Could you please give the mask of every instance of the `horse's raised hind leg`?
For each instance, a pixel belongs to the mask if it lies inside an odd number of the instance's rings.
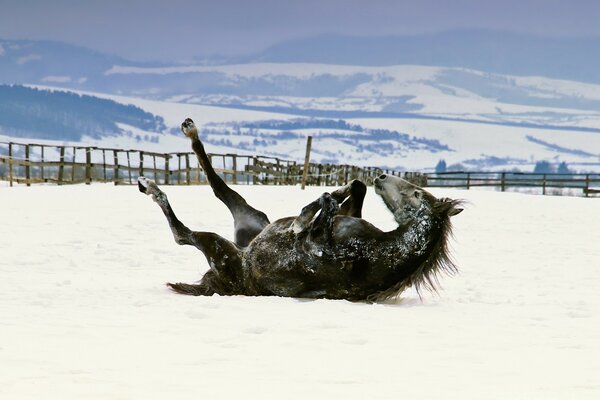
[[[332,192],[331,195],[337,202],[341,204],[338,214],[360,218],[362,217],[362,208],[367,189],[365,184],[358,180],[353,180],[347,185]]]
[[[138,187],[141,192],[151,196],[160,207],[166,217],[177,244],[194,246],[204,253],[211,269],[198,285],[180,284],[168,284],[172,289],[180,293],[200,295],[207,295],[215,293],[222,294],[243,294],[243,280],[241,262],[241,249],[234,243],[212,232],[195,232],[186,227],[176,216],[166,196],[154,182],[141,176],[138,180]]]
[[[181,124],[181,129],[185,136],[191,139],[192,143],[192,148],[196,155],[207,177],[209,183],[216,197],[220,199],[229,209],[234,219],[234,240],[236,244],[242,247],[246,247],[252,239],[258,235],[270,222],[266,214],[248,205],[244,198],[228,186],[214,170],[206,153],[202,143],[198,136],[198,131],[193,121],[189,117]]]

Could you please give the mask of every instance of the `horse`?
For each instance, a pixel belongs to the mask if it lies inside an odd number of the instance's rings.
[[[437,292],[439,274],[443,272],[452,274],[458,271],[449,254],[448,241],[452,231],[450,218],[463,211],[460,200],[437,198],[424,189],[396,176],[382,174],[374,180],[375,193],[380,196],[398,224],[395,230],[384,232],[361,217],[366,185],[357,180],[330,193],[325,193],[302,209],[299,215],[280,219],[271,223],[265,213],[251,206],[216,174],[198,136],[198,131],[192,120],[188,118],[182,123],[181,130],[191,140],[193,149],[217,198],[227,205],[234,219],[234,242],[230,241],[212,232],[195,232],[186,227],[176,216],[165,193],[152,181],[144,177],[139,177],[138,186],[141,192],[152,197],[164,213],[177,244],[194,246],[204,254],[210,267],[198,284],[166,283],[176,293],[192,295],[235,295],[341,299],[353,301],[380,301],[399,296],[407,287],[414,286],[420,295],[422,288]]]

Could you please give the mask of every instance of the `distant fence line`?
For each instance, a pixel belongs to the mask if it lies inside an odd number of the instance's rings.
[[[169,185],[207,184],[206,177],[193,152],[158,153],[146,151],[108,148],[0,142],[0,180],[9,181],[10,185],[21,184],[53,183],[60,185],[80,183],[109,182],[116,184],[135,184],[138,177],[143,175],[153,179],[158,183]],[[552,189],[561,190],[570,189],[587,196],[600,194],[600,174],[548,174],[509,172],[480,172],[412,173],[372,167],[310,163],[307,172],[307,185],[329,186],[342,185],[354,179],[359,179],[371,185],[374,178],[384,173],[405,177],[421,186],[459,188],[488,187],[503,191],[516,188],[538,189],[542,194],[553,194]],[[295,185],[301,182],[304,170],[303,163],[272,157],[229,154],[209,154],[212,165],[225,181],[234,184],[258,184]]]
[[[117,184],[136,184],[138,177],[144,175],[161,184],[178,185],[203,184],[207,183],[206,177],[193,152],[159,153],[147,151],[110,148],[51,145],[30,143],[0,142],[0,180],[10,181],[10,185],[19,184],[54,183],[58,185],[99,182],[113,182]],[[207,154],[215,170],[227,182],[235,184],[268,184],[295,185],[301,182],[304,170],[303,163],[272,157],[229,154]],[[328,186],[344,184],[353,179],[360,179],[371,184],[373,179],[383,173],[396,175],[398,172],[386,169],[345,165],[310,163],[308,167],[307,184]]]

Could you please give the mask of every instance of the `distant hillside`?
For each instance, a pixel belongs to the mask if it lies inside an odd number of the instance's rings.
[[[355,160],[364,165],[377,158],[387,158],[390,164],[378,163],[382,167],[398,167],[398,160],[391,161],[395,158],[413,151],[420,151],[432,154],[454,152],[451,148],[438,140],[412,136],[395,130],[383,129],[370,129],[358,124],[351,124],[343,120],[337,120],[313,118],[300,118],[294,119],[206,124],[200,133],[204,144],[234,148],[256,154],[268,154],[272,156],[300,159],[304,150],[304,144],[308,135],[314,136],[316,145],[312,151],[312,158],[322,163],[330,163],[339,164]]]
[[[368,66],[417,65],[469,68],[487,72],[525,76],[539,76],[595,83],[600,83],[600,37],[566,38],[539,37],[528,35],[486,30],[461,30],[425,35],[377,37],[356,37],[329,35],[287,41],[271,47],[260,54],[248,58],[243,61],[276,62],[298,62]]]
[[[123,132],[116,124],[121,123],[151,132],[162,131],[166,129],[163,119],[132,105],[124,105],[110,100],[64,92],[39,90],[16,85],[0,85],[0,134],[16,137],[23,137],[45,139],[80,141],[83,136],[98,138],[109,135],[115,135]]]

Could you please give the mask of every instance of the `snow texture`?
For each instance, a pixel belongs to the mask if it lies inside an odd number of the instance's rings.
[[[167,281],[194,282],[209,265],[196,249],[176,245],[160,209],[134,186],[0,187],[0,399],[8,399],[276,399],[567,399],[596,399],[600,397],[600,252],[600,202],[596,199],[548,197],[486,191],[434,190],[434,195],[468,199],[470,206],[453,220],[455,225],[454,257],[461,274],[443,278],[440,296],[425,293],[422,301],[412,289],[394,304],[374,304],[267,297],[192,297],[173,294],[163,284]],[[209,187],[164,187],[179,218],[192,229],[214,231],[231,238],[233,224],[227,208],[215,199]],[[302,207],[319,196],[326,188],[237,186],[250,203],[266,211],[271,220],[298,213]],[[370,187],[365,204],[365,218],[384,230],[394,228],[393,217]]]

